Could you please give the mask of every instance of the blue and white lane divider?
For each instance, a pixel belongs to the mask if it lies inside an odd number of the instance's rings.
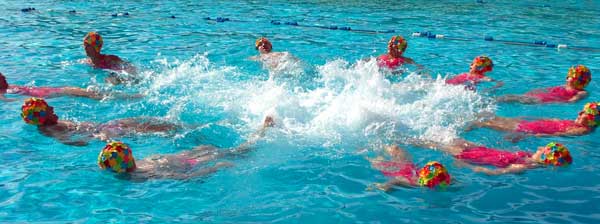
[[[436,34],[429,32],[415,32],[411,34],[414,37],[423,37],[431,39],[447,39],[452,40],[473,41],[480,40],[498,42],[506,44],[519,45],[531,46],[552,48],[561,49],[568,49],[590,51],[600,51],[600,48],[593,47],[575,46],[564,44],[559,44],[549,43],[546,41],[541,40],[527,41],[508,40],[496,39],[491,36],[486,36],[482,38],[462,37],[457,37],[449,36],[441,34]]]
[[[332,25],[328,26],[318,25],[313,25],[301,24],[295,21],[290,21],[284,22],[276,20],[271,20],[270,24],[277,25],[287,25],[299,27],[317,28],[321,29],[334,30],[351,31],[353,32],[372,33],[395,33],[395,30],[379,30],[359,29],[354,29],[348,26],[338,26]]]

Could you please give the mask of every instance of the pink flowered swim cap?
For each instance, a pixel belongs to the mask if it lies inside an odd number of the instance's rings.
[[[591,74],[590,69],[583,65],[577,65],[570,68],[569,68],[567,76],[567,81],[572,80],[571,85],[575,88],[579,90],[583,90],[589,83],[591,80]]]
[[[475,66],[475,69],[480,72],[485,72],[492,71],[493,67],[493,63],[491,59],[489,57],[485,56],[478,56],[473,60],[472,65]]]
[[[89,45],[94,47],[95,51],[99,53],[101,49],[103,44],[103,40],[101,36],[96,32],[89,32],[84,38],[84,45]]]

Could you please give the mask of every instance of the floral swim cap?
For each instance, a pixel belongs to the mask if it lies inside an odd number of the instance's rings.
[[[424,167],[420,169],[418,173],[419,183],[422,186],[426,186],[430,188],[441,187],[443,188],[448,186],[451,182],[451,177],[444,166],[440,163],[436,161],[432,161],[427,163]]]
[[[398,36],[394,36],[390,39],[389,43],[393,45],[391,46],[395,46],[395,47],[401,54],[406,50],[407,46],[407,41],[400,35],[396,35]]]
[[[493,63],[491,59],[489,57],[485,56],[478,56],[473,60],[472,65],[475,66],[475,69],[480,72],[485,72],[492,71],[493,67]]]
[[[44,99],[38,98],[30,98],[26,100],[22,106],[22,111],[21,116],[24,121],[28,124],[34,125],[38,126],[50,123],[55,123],[58,118],[54,113],[53,108],[48,105]]]
[[[579,90],[583,90],[589,83],[591,80],[591,74],[590,69],[583,65],[576,65],[578,66],[573,66],[569,68],[567,76],[567,80],[572,79],[572,83],[573,87]]]
[[[543,152],[540,158],[541,158],[542,162],[547,165],[562,166],[567,166],[571,164],[572,162],[572,158],[568,149],[563,145],[559,143],[553,142],[551,142],[543,148]]]
[[[262,44],[270,43],[268,39],[264,37],[262,37],[258,38],[255,42],[255,47],[258,51],[258,47]]]
[[[100,53],[103,43],[103,40],[101,36],[96,32],[89,32],[84,38],[84,45],[88,45],[93,46],[96,52]]]
[[[129,146],[121,142],[115,141],[109,143],[103,148],[98,157],[98,164],[101,169],[106,169],[118,173],[130,172],[134,171],[136,167],[134,158],[131,150]]]
[[[586,104],[580,114],[583,114],[587,116],[588,122],[587,126],[590,127],[595,127],[599,125],[600,125],[600,114],[598,108],[599,106],[600,108],[600,102],[592,102]]]

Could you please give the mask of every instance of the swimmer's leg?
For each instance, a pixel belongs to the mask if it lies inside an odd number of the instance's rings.
[[[409,153],[405,150],[396,145],[392,145],[390,146],[386,146],[385,148],[385,152],[392,157],[392,159],[396,162],[410,162],[413,160],[412,159]]]
[[[496,98],[496,101],[499,102],[516,102],[526,104],[533,104],[540,103],[540,101],[539,100],[535,98],[522,95],[503,95],[505,96],[500,96]]]
[[[219,169],[229,167],[231,167],[235,164],[228,162],[218,162],[213,166],[205,168],[186,174],[187,178],[192,178],[200,176],[204,176],[217,172]]]
[[[62,95],[67,95],[72,96],[83,97],[100,100],[104,98],[105,97],[101,94],[95,91],[92,91],[81,88],[73,87],[64,87],[62,93]]]
[[[483,121],[474,121],[469,127],[465,129],[465,131],[469,131],[473,129],[474,128],[485,127],[500,131],[513,131],[517,129],[518,125],[521,120],[519,119],[511,118],[507,118],[495,116],[493,118]]]
[[[167,132],[175,130],[181,128],[181,126],[176,124],[171,123],[158,118],[150,117],[138,117],[134,118],[128,118],[112,121],[117,123],[121,128],[133,129],[134,131],[142,133],[161,132]]]

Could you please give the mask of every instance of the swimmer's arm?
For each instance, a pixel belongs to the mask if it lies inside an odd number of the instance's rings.
[[[87,146],[88,144],[88,142],[87,141],[79,140],[63,139],[58,139],[60,142],[66,145],[77,146]]]
[[[376,183],[372,184],[378,189],[386,192],[390,191],[392,187],[396,186],[405,187],[412,187],[415,185],[412,185],[409,181],[404,178],[399,178],[397,179],[395,178],[388,181],[384,183]],[[373,189],[371,185],[370,187],[367,188],[367,190],[371,190]]]
[[[528,169],[528,167],[524,165],[520,164],[512,164],[505,168],[490,169],[486,167],[469,165],[469,169],[470,168],[475,172],[484,173],[488,175],[499,175],[510,174],[521,173]]]
[[[230,154],[242,154],[247,152],[251,150],[252,146],[259,140],[264,137],[265,133],[269,128],[274,126],[275,125],[272,117],[271,116],[267,116],[264,121],[263,124],[262,128],[260,129],[251,136],[248,141],[229,151]]]
[[[99,93],[95,91],[85,89],[76,87],[64,87],[62,93],[65,95],[69,95],[74,96],[83,97],[100,100],[103,99],[104,96]]]
[[[413,59],[408,57],[404,57],[404,62],[407,64],[413,64],[419,68],[417,69],[424,69],[424,66],[420,64],[417,64]]]
[[[18,99],[11,98],[7,98],[3,95],[5,94],[0,94],[0,100],[6,102],[12,102],[17,100]]]
[[[411,140],[407,141],[407,143],[421,148],[432,149],[436,149],[449,153],[453,155],[462,152],[465,147],[472,147],[476,146],[476,145],[470,142],[464,141],[464,143],[462,144],[458,144],[457,142],[453,142],[449,144],[444,144],[432,141],[426,140],[416,139]]]
[[[254,61],[258,61],[260,58],[260,56],[252,56],[247,59]]]
[[[580,100],[586,97],[587,97],[588,94],[587,91],[580,91],[579,93],[567,101],[570,102],[575,102]]]
[[[216,172],[220,169],[225,167],[229,167],[233,166],[233,164],[228,162],[219,162],[213,166],[206,168],[201,169],[190,173],[182,173],[174,171],[162,173],[156,176],[166,179],[185,180],[197,177],[206,176],[212,174]]]
[[[575,128],[571,128],[564,132],[560,132],[548,134],[541,133],[537,134],[535,134],[536,137],[540,137],[557,136],[574,136],[583,135],[589,132],[589,129],[584,127],[579,127]]]

